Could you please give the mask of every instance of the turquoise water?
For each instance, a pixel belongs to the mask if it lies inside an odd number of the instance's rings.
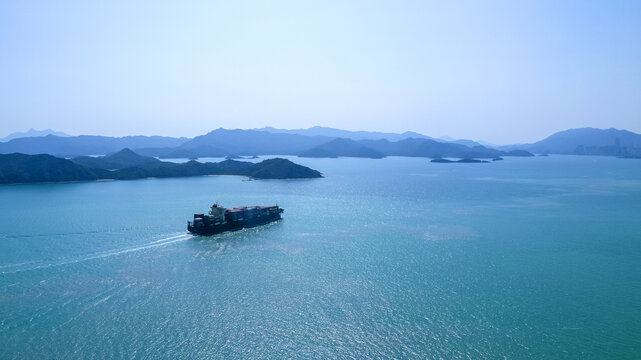
[[[574,358],[578,359],[637,358],[641,352],[641,161],[600,157],[552,156],[526,159],[512,158],[489,164],[430,164],[427,160],[410,158],[364,159],[293,159],[325,173],[324,180],[246,181],[238,177],[207,177],[84,183],[0,186],[0,358],[224,358]],[[185,234],[186,221],[196,212],[203,212],[214,200],[228,206],[277,203],[286,209],[283,222],[219,236],[198,238]]]

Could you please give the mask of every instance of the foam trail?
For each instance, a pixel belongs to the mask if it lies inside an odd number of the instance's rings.
[[[40,262],[36,260],[33,261],[28,261],[20,263],[13,264],[9,264],[0,266],[0,269],[6,268],[15,267],[23,265],[31,264]]]
[[[150,244],[158,243],[164,241],[178,238],[182,238],[186,236],[188,236],[188,234],[182,233],[180,234],[175,236],[164,238],[159,239],[151,242]]]
[[[28,268],[18,269],[11,271],[4,271],[0,274],[11,274],[15,273],[59,266],[78,263],[98,259],[119,255],[167,245],[187,240],[192,237],[191,235],[184,233],[186,234],[177,235],[156,240],[147,244],[136,247],[117,250],[100,253],[77,259],[69,260],[65,260],[58,262],[50,263]],[[13,266],[19,266],[23,264],[16,264]],[[10,264],[5,267],[11,266]]]

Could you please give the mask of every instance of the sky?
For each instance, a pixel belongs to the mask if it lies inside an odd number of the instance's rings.
[[[622,128],[641,133],[641,1],[280,1],[111,1],[0,1],[0,137],[15,131],[50,128],[72,134],[197,136],[217,128],[305,128],[317,125],[346,129],[396,132],[415,131],[428,135],[490,141],[499,144],[534,142],[562,129],[582,127]]]

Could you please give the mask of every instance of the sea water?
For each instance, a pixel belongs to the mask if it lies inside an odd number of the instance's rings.
[[[487,164],[434,164],[423,158],[355,159],[291,159],[323,172],[323,179],[246,181],[242,177],[220,176],[123,181],[0,186],[0,359],[90,358],[209,358],[232,359],[263,358],[510,358],[637,358],[641,352],[641,161],[603,157],[551,156],[530,158],[511,158]],[[284,220],[264,226],[210,237],[195,237],[186,233],[186,222],[196,213],[205,212],[215,200],[225,207],[277,204],[285,209]]]

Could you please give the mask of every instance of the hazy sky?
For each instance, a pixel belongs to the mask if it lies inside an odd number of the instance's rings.
[[[534,141],[562,129],[587,126],[624,128],[641,133],[641,1],[361,1],[204,1],[200,2],[122,1],[0,1],[0,137],[17,130],[51,128],[73,134],[197,136],[218,127],[235,128],[273,127],[298,128],[319,125],[342,128],[401,132],[411,129],[432,136],[448,136],[504,143]]]

